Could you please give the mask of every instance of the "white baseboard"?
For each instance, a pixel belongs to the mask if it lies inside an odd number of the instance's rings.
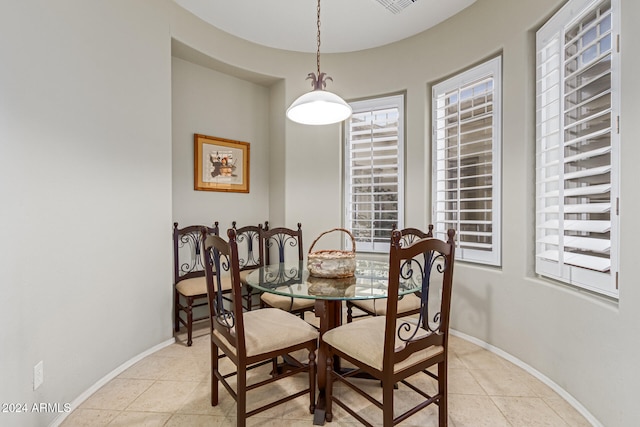
[[[537,370],[514,356],[496,347],[476,338],[458,331],[450,329],[450,334],[470,342],[505,359],[521,368],[548,386],[565,400],[589,422],[593,427],[604,427],[581,403],[565,390],[553,381]]]
[[[57,427],[76,409],[94,393],[110,381],[142,359],[174,343],[175,343],[175,338],[171,338],[135,356],[118,367],[103,377],[72,401],[70,405],[70,411],[62,413],[55,419],[51,422],[50,427]]]

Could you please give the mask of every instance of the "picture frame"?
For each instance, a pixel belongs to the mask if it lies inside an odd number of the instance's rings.
[[[199,134],[194,134],[194,189],[202,191],[213,191],[249,193],[250,165],[250,143]]]

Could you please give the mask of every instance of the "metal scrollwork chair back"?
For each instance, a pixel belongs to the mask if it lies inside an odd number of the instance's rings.
[[[260,230],[261,249],[260,259],[265,261],[265,265],[280,264],[296,261],[296,268],[304,259],[302,236],[301,223],[298,223],[296,230],[283,227],[279,227],[266,230],[262,228]],[[315,301],[311,299],[297,298],[287,297],[273,294],[263,293],[261,296],[261,305],[264,307],[270,307],[279,308],[299,315],[304,319],[304,313],[309,311],[314,311]]]
[[[439,427],[447,426],[447,370],[449,325],[455,245],[454,240],[455,230],[449,229],[447,242],[433,238],[422,238],[407,246],[402,246],[400,230],[393,231],[389,260],[388,294],[386,315],[370,317],[356,322],[348,323],[326,332],[322,337],[328,349],[327,364],[337,356],[356,366],[355,370],[345,374],[332,369],[327,386],[327,420],[332,419],[332,403],[336,403],[365,425],[372,425],[341,400],[345,395],[334,396],[331,389],[335,381],[349,383],[349,388],[366,397],[368,393],[350,379],[360,373],[365,373],[383,382],[382,402],[370,396],[371,401],[383,411],[383,427],[392,426],[406,419],[425,407],[435,403],[438,407]],[[418,315],[402,316],[398,313],[399,289],[421,285],[423,293],[430,291],[442,295],[431,299],[432,311],[422,310]],[[394,413],[394,385],[401,382],[422,397],[419,404],[398,414]],[[412,376],[420,372],[437,380],[437,389],[435,393],[422,389]],[[427,369],[432,366],[437,366],[436,374]],[[430,288],[426,285],[431,282]]]
[[[351,322],[355,318],[369,316],[386,315],[387,303],[386,299],[370,299],[368,300],[359,300],[347,301],[347,322]],[[398,307],[398,314],[405,315],[416,314],[420,312],[421,308],[424,304],[422,297],[427,298],[429,293],[416,292],[415,294],[405,295],[400,299]],[[433,237],[433,225],[429,224],[427,233],[417,228],[405,228],[400,230],[401,236],[400,243],[401,247],[406,247],[418,240],[429,237]],[[412,274],[410,265],[407,265],[405,274]],[[392,234],[396,229],[396,224],[392,224]],[[360,314],[354,314],[354,308],[359,310]],[[425,254],[425,257],[429,255]]]
[[[215,407],[219,403],[218,383],[222,382],[232,398],[236,401],[238,426],[246,426],[246,418],[305,394],[309,393],[311,413],[315,408],[315,352],[317,348],[318,333],[313,327],[294,315],[278,309],[265,309],[245,311],[243,305],[238,252],[235,229],[228,229],[228,242],[218,236],[210,235],[203,239],[207,296],[210,314],[211,352],[211,405]],[[247,412],[247,406],[256,407],[249,402],[248,392],[262,386],[300,372],[308,373],[309,383],[302,391],[292,392],[285,396]],[[285,372],[275,372],[251,375],[251,384],[248,384],[247,371],[266,364],[271,364],[273,360],[303,349],[307,350],[308,360],[306,364],[290,356],[287,358],[291,368]],[[219,371],[220,352],[236,366],[235,372],[229,373],[226,366],[224,374]],[[220,296],[226,276],[231,281],[232,297],[229,302]],[[226,379],[236,375],[235,390]]]
[[[206,285],[203,258],[201,251],[202,229],[206,230],[207,235],[218,235],[218,221],[211,227],[196,225],[180,228],[176,221],[173,226],[174,279],[174,332],[179,333],[181,323],[187,328],[187,346],[192,346],[193,322],[207,319],[208,315],[205,309],[201,315],[194,316],[194,312],[197,308],[206,306]]]
[[[260,255],[260,248],[259,225],[249,225],[241,227],[237,227],[236,221],[232,221],[232,227],[236,233],[236,241],[238,246],[240,275],[240,279],[243,286],[243,292],[247,310],[251,310],[254,306],[254,295],[259,295],[254,289],[247,285],[246,277],[253,270],[263,265]],[[269,223],[265,220],[263,228],[269,230]]]

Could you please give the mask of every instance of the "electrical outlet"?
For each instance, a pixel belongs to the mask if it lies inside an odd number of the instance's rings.
[[[35,390],[40,387],[43,383],[44,382],[43,361],[39,361],[34,367],[33,384],[33,389]]]

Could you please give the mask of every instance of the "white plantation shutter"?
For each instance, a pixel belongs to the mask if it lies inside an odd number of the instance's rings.
[[[616,49],[618,0],[571,0],[537,32],[536,91],[536,273],[611,296],[617,296],[616,276],[618,221],[618,136],[619,100],[618,53]]]
[[[456,229],[457,259],[493,265],[500,265],[500,174],[500,153],[501,139],[500,135],[501,101],[501,58],[498,57],[481,65],[434,86],[433,91],[433,189],[434,201],[433,206],[434,232],[436,237],[446,240],[446,229]]]
[[[369,251],[376,252],[389,250],[390,232],[394,223],[402,226],[404,199],[404,187],[402,178],[404,133],[404,96],[398,95],[351,103],[353,114],[346,124],[345,175],[345,227],[352,232],[356,240],[358,251]]]

